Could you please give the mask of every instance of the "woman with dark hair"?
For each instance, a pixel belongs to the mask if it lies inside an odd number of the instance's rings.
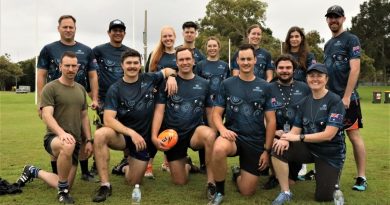
[[[309,52],[309,48],[308,47],[306,38],[304,33],[302,29],[296,26],[292,26],[288,31],[287,35],[286,35],[284,51],[282,51],[286,54],[291,54],[295,59],[298,64],[298,66],[296,70],[295,68],[294,75],[294,79],[299,81],[306,82],[306,71],[309,66],[316,63],[316,61],[313,53]]]

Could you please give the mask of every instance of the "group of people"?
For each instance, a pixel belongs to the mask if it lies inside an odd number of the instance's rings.
[[[325,17],[333,36],[325,45],[325,64],[317,63],[313,54],[309,52],[304,33],[300,27],[291,27],[287,34],[284,54],[277,57],[274,64],[268,51],[260,47],[262,29],[260,25],[251,25],[247,31],[247,43],[240,46],[234,56],[231,67],[218,56],[222,45],[217,37],[208,37],[205,47],[206,57],[194,46],[198,28],[194,22],[183,23],[184,44],[175,47],[176,33],[172,27],[162,27],[160,41],[151,54],[142,73],[141,53],[122,44],[126,28],[121,19],[110,22],[108,32],[110,42],[98,46],[93,49],[75,41],[76,21],[72,15],[60,16],[58,28],[61,39],[44,47],[40,54],[38,62],[38,77],[39,115],[47,126],[47,131],[44,137],[44,147],[51,157],[53,172],[44,171],[33,165],[26,165],[17,183],[22,187],[33,178],[39,178],[58,190],[58,201],[67,204],[75,203],[69,192],[74,181],[78,162],[80,161],[83,179],[88,180],[94,177],[88,170],[88,159],[93,153],[100,182],[100,187],[92,198],[93,203],[105,201],[113,192],[109,177],[110,149],[123,151],[125,158],[112,172],[124,174],[130,185],[141,183],[144,176],[153,178],[152,163],[157,151],[163,151],[165,157],[162,167],[170,172],[172,184],[181,185],[187,184],[189,173],[203,170],[207,176],[207,199],[211,205],[221,204],[225,196],[225,182],[228,168],[227,157],[239,156],[239,166],[231,166],[232,179],[241,194],[247,196],[255,194],[261,172],[270,167],[272,173],[270,179],[277,180],[282,190],[271,204],[283,204],[293,199],[290,185],[294,182],[303,163],[314,163],[316,184],[315,201],[330,201],[335,187],[340,181],[340,177],[346,155],[345,149],[344,132],[348,134],[353,146],[358,175],[353,190],[364,191],[367,187],[365,172],[365,147],[358,130],[362,127],[359,98],[356,87],[360,69],[360,44],[357,37],[343,29],[345,18],[343,9],[336,5],[328,9]],[[164,129],[174,129],[180,136],[176,145],[169,150],[157,136]],[[97,111],[101,121],[94,134],[93,141],[87,111],[89,106]],[[194,166],[187,154],[188,147],[199,152],[200,169]],[[87,94],[91,99],[91,105],[87,105]]]

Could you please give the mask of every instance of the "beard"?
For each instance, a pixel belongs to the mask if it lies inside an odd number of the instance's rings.
[[[284,79],[279,76],[278,79],[282,84],[288,84],[292,82],[293,77],[292,76],[286,79]]]

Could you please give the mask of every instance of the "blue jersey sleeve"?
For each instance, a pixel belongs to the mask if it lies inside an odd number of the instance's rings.
[[[351,35],[351,36],[348,47],[348,53],[350,57],[350,59],[353,59],[360,58],[361,54],[361,48],[359,40],[355,35]]]
[[[161,85],[160,87],[159,85],[159,89],[157,94],[156,103],[159,104],[166,104],[167,100],[167,92],[165,90],[166,85],[166,81],[163,81]]]
[[[333,126],[339,128],[343,128],[343,121],[345,114],[345,110],[342,101],[339,101],[335,103],[330,107],[329,114],[327,124],[327,126]]]
[[[275,65],[274,64],[270,53],[267,53],[266,59],[267,61],[266,70],[273,70],[275,69]]]
[[[49,69],[50,61],[49,59],[47,47],[45,46],[40,52],[38,59],[37,67],[41,69],[49,70],[47,69]]]
[[[231,69],[234,70],[239,70],[239,68],[236,58],[237,60],[238,54],[238,52],[236,52],[233,56],[233,58],[231,60]]]
[[[115,83],[108,89],[105,100],[104,109],[105,110],[110,110],[117,111],[119,106],[118,101],[119,90],[118,87],[117,83]]]
[[[216,98],[214,102],[214,106],[217,106],[225,108],[226,107],[226,103],[225,94],[226,96],[225,90],[225,86],[224,82],[222,82],[220,87],[216,96]]]
[[[313,53],[309,52],[307,55],[306,62],[306,68],[310,67],[311,65],[317,63],[315,57]]]
[[[91,49],[90,55],[88,57],[88,69],[87,67],[88,72],[91,71],[93,71],[98,70],[98,66],[97,61],[93,52],[92,51]]]

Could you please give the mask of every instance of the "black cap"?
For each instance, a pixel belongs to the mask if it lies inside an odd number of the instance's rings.
[[[123,30],[126,30],[126,26],[125,25],[121,20],[117,19],[116,19],[112,21],[111,21],[109,25],[109,31],[113,28],[119,27],[117,28],[123,28]]]
[[[328,74],[327,69],[325,65],[320,63],[315,63],[317,64],[313,64],[308,68],[306,73],[308,73],[314,70],[325,74]]]
[[[343,16],[344,16],[344,12],[343,8],[337,5],[332,5],[334,6],[329,7],[325,16],[326,17],[330,16],[330,15],[334,14],[340,17]]]

